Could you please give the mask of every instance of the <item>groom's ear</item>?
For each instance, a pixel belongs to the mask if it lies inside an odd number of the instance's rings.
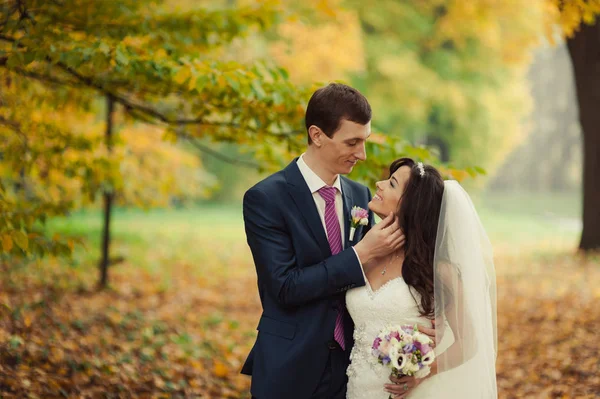
[[[323,143],[322,144],[324,133],[321,129],[314,125],[311,125],[308,130],[308,133],[312,143],[318,147],[321,147]]]

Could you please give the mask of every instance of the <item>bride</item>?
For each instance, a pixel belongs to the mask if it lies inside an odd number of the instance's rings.
[[[346,301],[348,310],[355,324],[354,345],[348,370],[347,399],[384,399],[388,398],[433,399],[453,398],[480,399],[497,398],[495,363],[497,351],[495,277],[491,246],[469,196],[456,181],[444,181],[435,168],[404,157],[391,164],[389,180],[377,182],[377,193],[368,207],[382,218],[392,212],[396,213],[407,241],[402,249],[388,257],[374,260],[365,277],[366,285],[347,292]],[[371,346],[378,333],[387,326],[405,324],[435,328],[436,358],[427,377],[421,379],[405,376],[400,378],[390,377],[390,369],[375,363],[371,354]]]

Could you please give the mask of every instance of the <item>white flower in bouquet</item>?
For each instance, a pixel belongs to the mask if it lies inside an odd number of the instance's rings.
[[[414,376],[417,378],[425,378],[430,372],[430,366],[436,358],[433,350],[430,345],[432,342],[429,337],[419,332],[417,326],[414,326],[396,326],[384,329],[374,340],[372,348],[372,354],[376,363],[384,366],[390,368],[393,375],[399,376],[403,375]]]

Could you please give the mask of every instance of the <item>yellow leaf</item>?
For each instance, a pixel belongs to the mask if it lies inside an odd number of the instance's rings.
[[[7,234],[6,234],[2,236],[2,246],[4,251],[6,252],[10,252],[13,247],[13,241],[9,235]]]
[[[178,84],[183,84],[191,75],[189,67],[182,67],[176,74],[173,78],[173,81]]]
[[[154,55],[155,58],[158,59],[163,59],[167,57],[168,56],[167,53],[164,48],[160,48]]]
[[[370,137],[369,135],[369,141],[370,141],[377,144],[385,144],[387,140],[387,136],[377,133],[372,133]]]
[[[196,87],[197,80],[196,78],[192,73],[191,78],[188,83],[188,90],[191,91]]]
[[[155,376],[154,379],[154,383],[156,387],[162,389],[165,385],[165,384],[164,380],[157,376]]]
[[[229,372],[229,371],[226,365],[222,362],[218,360],[216,360],[214,364],[214,366],[213,371],[215,376],[222,378],[227,376]]]

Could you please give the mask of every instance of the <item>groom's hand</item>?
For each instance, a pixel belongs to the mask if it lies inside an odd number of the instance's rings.
[[[404,244],[405,238],[398,221],[394,214],[390,213],[387,217],[370,229],[360,242],[354,246],[354,248],[362,264],[365,265],[375,258],[383,257],[401,248]]]

